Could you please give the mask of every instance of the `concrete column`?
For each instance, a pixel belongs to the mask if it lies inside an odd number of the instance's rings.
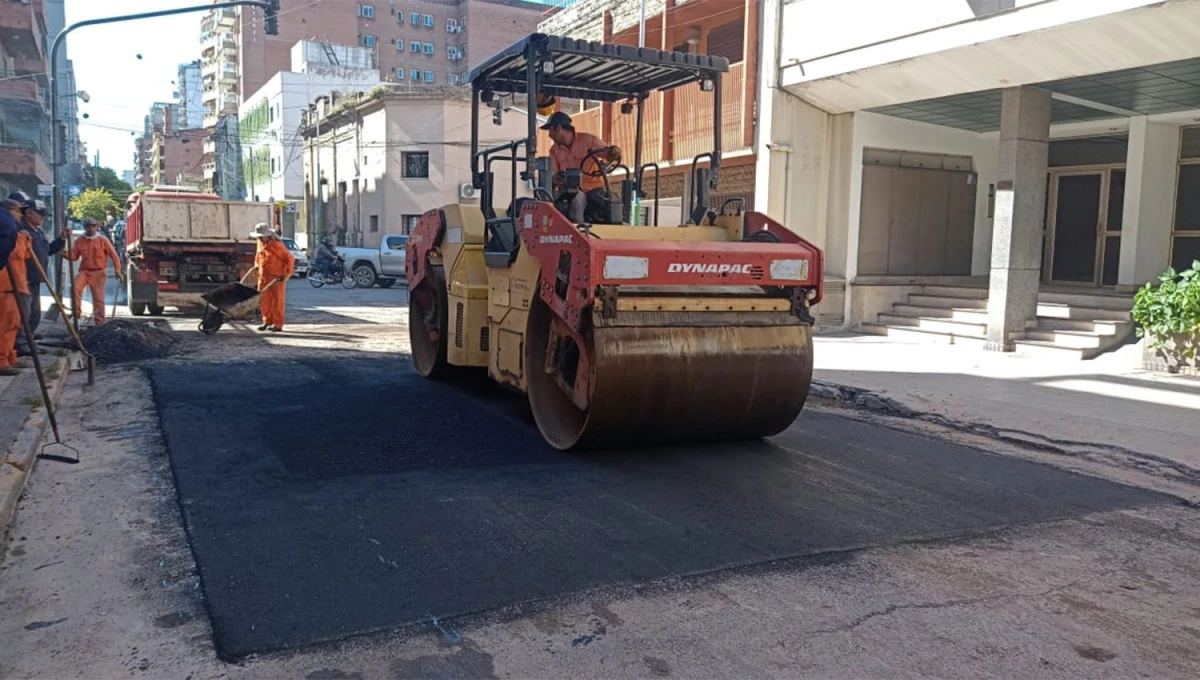
[[[1154,279],[1169,265],[1168,261],[1175,199],[1180,127],[1175,124],[1152,122],[1142,116],[1130,119],[1129,135],[1118,285],[1138,286]]]
[[[1002,111],[989,288],[987,348],[999,351],[1010,351],[1013,345],[1009,337],[1015,332],[1024,331],[1026,321],[1035,318],[1040,277],[1048,163],[1048,144],[1051,104],[1050,92],[1025,86],[1005,89],[1002,96]]]

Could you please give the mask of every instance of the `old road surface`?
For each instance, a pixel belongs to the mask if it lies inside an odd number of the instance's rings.
[[[896,429],[814,404],[786,433],[766,441],[578,454],[554,452],[541,441],[520,398],[478,378],[433,384],[417,377],[406,357],[404,290],[313,289],[293,282],[288,332],[262,337],[239,323],[202,338],[191,319],[168,317],[183,350],[172,358],[104,369],[94,389],[73,380],[62,405],[63,434],[84,452],[78,467],[41,463],[20,507],[0,572],[0,677],[776,677],[1051,676],[1076,677],[1194,677],[1200,673],[1200,512],[1169,495]]]

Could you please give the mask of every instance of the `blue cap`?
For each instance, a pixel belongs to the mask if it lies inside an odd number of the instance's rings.
[[[542,130],[548,130],[555,127],[573,128],[572,118],[564,112],[559,111],[552,114],[541,127]]]

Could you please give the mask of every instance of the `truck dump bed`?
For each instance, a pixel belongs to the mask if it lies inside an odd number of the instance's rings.
[[[271,208],[270,204],[225,201],[212,194],[150,191],[139,196],[127,219],[127,249],[133,249],[144,243],[200,243],[209,244],[253,241],[248,235],[256,223],[271,223]]]

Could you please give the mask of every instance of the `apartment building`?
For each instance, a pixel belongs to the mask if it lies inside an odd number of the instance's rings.
[[[205,110],[203,106],[202,96],[203,90],[201,64],[200,59],[189,63],[180,64],[177,72],[175,97],[179,106],[180,117],[178,123],[180,129],[198,129],[203,127]]]
[[[377,91],[357,99],[321,98],[317,107],[306,115],[301,128],[305,184],[304,219],[310,249],[322,235],[332,235],[340,245],[377,247],[386,234],[408,234],[423,213],[440,205],[478,200],[464,197],[471,194],[469,89],[444,87],[410,91]],[[505,118],[501,126],[481,125],[481,141],[487,145],[512,140],[524,134],[526,119],[514,115]],[[496,186],[507,186],[510,176],[506,168],[497,168]]]
[[[0,191],[6,193],[19,189],[36,196],[38,185],[53,182],[49,164],[51,143],[49,132],[51,127],[48,111],[47,44],[47,25],[42,0],[31,2],[0,2]]]
[[[1200,1],[1183,0],[924,0],[919,3],[886,3],[869,0],[763,0],[763,73],[760,84],[757,195],[764,209],[825,249],[825,272],[848,285],[844,308],[849,327],[892,335],[1073,358],[1089,357],[1129,336],[1130,292],[1169,267],[1186,268],[1200,256],[1200,48]]]
[[[255,92],[246,97],[239,110],[238,126],[242,153],[242,170],[248,200],[275,202],[277,210],[276,222],[287,236],[295,235],[295,218],[304,195],[303,144],[298,133],[302,116],[319,97],[338,92],[344,95],[368,91],[380,85],[380,76],[375,64],[374,50],[358,46],[301,41],[293,45],[291,68],[277,73]]]
[[[204,130],[199,128],[181,129],[183,105],[176,102],[158,102],[153,104],[144,119],[143,134],[135,141],[135,173],[138,187],[180,183],[181,176],[193,184],[203,179],[202,165]]]
[[[357,44],[377,49],[379,68],[385,80],[412,85],[457,85],[463,83],[469,70],[525,34],[534,32],[546,9],[546,5],[522,0],[377,0],[370,2],[346,3],[344,11],[354,11],[357,16]]]
[[[59,48],[57,83],[59,110],[59,119],[61,123],[64,166],[63,167],[63,184],[78,184],[82,182],[82,169],[86,154],[80,137],[79,126],[79,107],[80,101],[76,85],[73,61],[69,58],[68,47],[65,41]],[[49,58],[49,50],[55,38],[66,27],[64,0],[43,0],[46,29],[46,38],[47,62]]]

